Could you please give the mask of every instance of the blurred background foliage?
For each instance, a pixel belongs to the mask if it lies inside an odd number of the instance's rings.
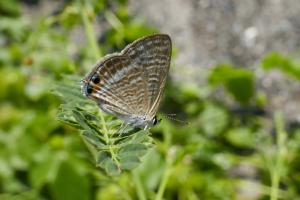
[[[0,85],[0,199],[56,199],[60,200],[77,199],[85,200],[92,199],[270,199],[300,199],[300,148],[299,124],[285,122],[285,116],[279,111],[267,112],[265,107],[268,103],[268,96],[262,91],[256,92],[256,77],[254,72],[248,69],[228,64],[219,64],[210,70],[205,84],[175,83],[170,76],[161,109],[163,113],[177,113],[176,118],[188,121],[188,125],[164,118],[161,124],[150,130],[154,145],[148,149],[137,168],[122,173],[117,176],[110,176],[101,168],[97,168],[94,160],[78,130],[57,120],[57,116],[61,100],[50,92],[58,81],[64,79],[64,74],[76,74],[83,77],[100,57],[108,53],[121,50],[125,45],[142,36],[159,31],[153,27],[149,27],[145,21],[137,20],[128,13],[126,0],[110,1],[103,0],[85,1],[65,1],[60,10],[49,16],[41,16],[32,22],[22,11],[24,4],[37,5],[38,0],[23,1],[13,0],[0,1]],[[278,70],[295,81],[299,81],[299,62],[289,57],[275,52],[265,56],[261,63],[261,70]],[[71,31],[79,27],[83,27],[86,40],[79,39],[81,45],[75,44],[70,40]],[[106,21],[108,25],[99,38],[95,38],[94,26],[97,20]]]

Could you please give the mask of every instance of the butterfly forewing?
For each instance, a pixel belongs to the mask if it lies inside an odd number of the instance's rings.
[[[147,119],[152,119],[155,115],[158,109],[160,103],[169,69],[171,56],[171,41],[168,35],[157,34],[157,35],[148,36],[138,40],[127,46],[121,53],[108,56],[98,63],[89,75],[85,78],[83,88],[83,93],[90,98],[97,102],[104,111],[126,120],[136,117],[142,116],[146,116]]]

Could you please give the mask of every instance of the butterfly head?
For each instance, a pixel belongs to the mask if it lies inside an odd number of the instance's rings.
[[[158,119],[156,115],[152,120],[152,126],[158,125],[161,121],[163,119]]]
[[[126,120],[128,124],[130,124],[135,127],[138,127],[143,129],[147,129],[157,125],[161,122],[161,119],[158,119],[157,116],[152,117],[154,118],[149,118],[147,115],[144,115],[140,116],[134,116]]]

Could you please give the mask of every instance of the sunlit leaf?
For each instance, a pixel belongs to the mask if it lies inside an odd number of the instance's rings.
[[[223,85],[230,94],[238,101],[243,104],[247,103],[251,100],[254,95],[254,73],[249,70],[241,68],[235,68],[230,65],[218,65],[218,66],[214,68],[210,75],[209,79],[212,84],[217,85]]]
[[[296,63],[287,57],[281,54],[273,52],[273,53],[268,54],[263,60],[262,63],[263,68],[267,70],[276,69],[277,69],[288,75],[293,77],[300,81],[300,63]]]

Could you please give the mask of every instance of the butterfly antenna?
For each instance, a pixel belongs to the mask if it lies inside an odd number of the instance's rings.
[[[186,125],[191,124],[189,122],[184,120],[180,120],[172,116],[176,116],[176,114],[172,113],[170,114],[161,114],[167,119],[169,119],[180,123]]]

